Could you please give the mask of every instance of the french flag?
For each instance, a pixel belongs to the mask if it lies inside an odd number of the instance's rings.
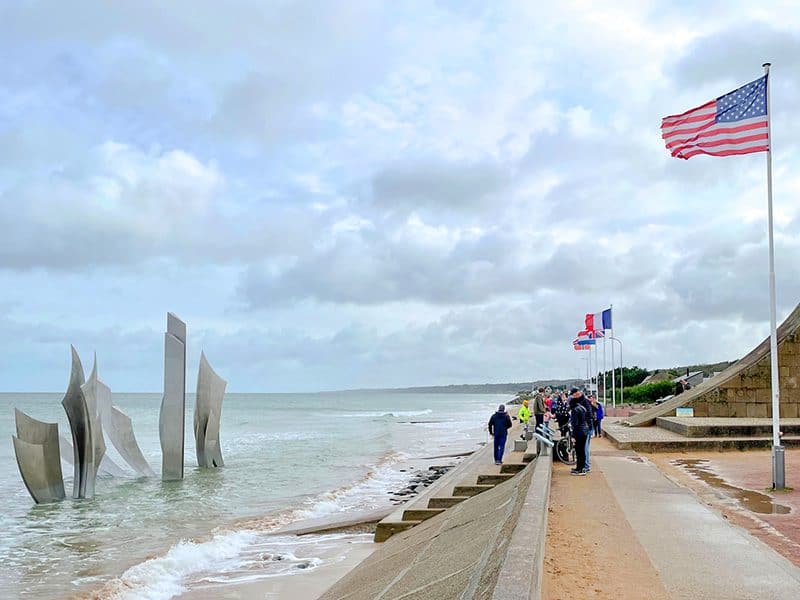
[[[585,328],[589,331],[596,331],[609,329],[613,329],[612,322],[612,312],[610,308],[599,313],[591,314],[586,314],[585,321]]]

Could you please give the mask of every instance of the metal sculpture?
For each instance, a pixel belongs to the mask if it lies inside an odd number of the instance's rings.
[[[105,447],[102,441],[102,431],[96,431],[93,427],[93,421],[88,408],[82,387],[85,382],[84,371],[79,357],[75,348],[71,345],[72,363],[69,385],[63,400],[62,405],[66,411],[72,435],[73,445],[73,498],[91,498],[94,494],[94,486],[96,474],[102,455],[95,456],[101,445],[104,454]],[[100,442],[96,444],[96,436],[100,438]]]
[[[89,395],[85,393],[90,409],[94,408],[95,413],[105,435],[123,459],[140,476],[155,476],[154,472],[144,457],[134,435],[131,419],[121,410],[112,404],[112,396],[110,388],[97,376],[97,360],[95,355],[95,361],[92,372],[88,381],[95,381],[93,387],[94,391],[92,401],[89,400]],[[106,456],[101,464],[101,469],[111,463],[111,467],[105,470],[111,471],[115,470],[122,471]]]
[[[194,430],[198,467],[219,467],[224,466],[219,439],[219,431],[222,402],[227,382],[217,375],[207,360],[203,352],[201,354],[198,375],[194,416]]]
[[[97,473],[98,477],[123,477],[129,474],[123,468],[118,465],[106,454],[101,459]],[[70,466],[74,466],[74,453],[72,444],[65,436],[59,435],[60,447],[60,459]]]
[[[93,496],[95,483],[100,464],[106,454],[106,447],[101,423],[98,414],[98,407],[101,403],[110,402],[110,389],[97,378],[97,363],[95,355],[94,365],[87,381],[80,387],[83,394],[87,412],[91,435],[91,451],[88,461],[88,473],[85,496],[89,498]]]
[[[48,423],[36,420],[15,408],[16,436],[12,436],[18,467],[24,483],[30,494],[36,503],[54,502],[65,498],[65,493],[60,461],[58,427],[57,423]]]
[[[184,439],[186,360],[186,324],[173,314],[167,313],[167,331],[165,335],[164,374],[164,393],[160,410],[159,433],[162,452],[162,481],[182,480],[184,475]]]

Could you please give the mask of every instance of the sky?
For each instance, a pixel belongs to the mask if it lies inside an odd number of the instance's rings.
[[[762,63],[770,60],[778,320],[800,303],[800,118],[800,2],[587,2],[372,1],[78,2],[0,0],[0,380],[2,391],[62,391],[69,378],[70,343],[78,349],[88,372],[96,352],[100,377],[116,391],[161,391],[166,312],[173,312],[188,324],[188,387],[193,390],[201,349],[233,392],[271,392],[517,381],[580,376],[586,365],[570,345],[586,314],[612,306],[625,364],[653,368],[740,358],[769,333],[766,155],[673,160],[661,143],[660,119],[696,106],[762,76]]]

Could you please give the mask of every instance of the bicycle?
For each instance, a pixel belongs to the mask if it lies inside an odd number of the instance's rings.
[[[555,443],[553,454],[559,461],[565,464],[572,465],[577,462],[575,447],[571,433],[571,428],[568,422],[559,428],[561,436]]]

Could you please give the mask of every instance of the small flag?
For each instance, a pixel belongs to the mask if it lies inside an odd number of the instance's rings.
[[[591,314],[586,314],[585,321],[585,328],[589,331],[595,331],[609,329],[613,329],[612,322],[612,313],[610,308],[599,313]]]
[[[586,345],[582,345],[573,343],[573,346],[574,350],[578,351],[583,350],[590,350],[590,346]]]
[[[705,154],[713,156],[725,156],[751,153],[769,150],[767,103],[767,74],[760,78],[716,99],[678,115],[674,115],[663,118],[661,128],[666,147],[673,157],[688,159],[699,154]]]
[[[593,331],[581,331],[577,333],[577,337],[573,342],[573,344],[582,345],[595,345],[595,336]]]

